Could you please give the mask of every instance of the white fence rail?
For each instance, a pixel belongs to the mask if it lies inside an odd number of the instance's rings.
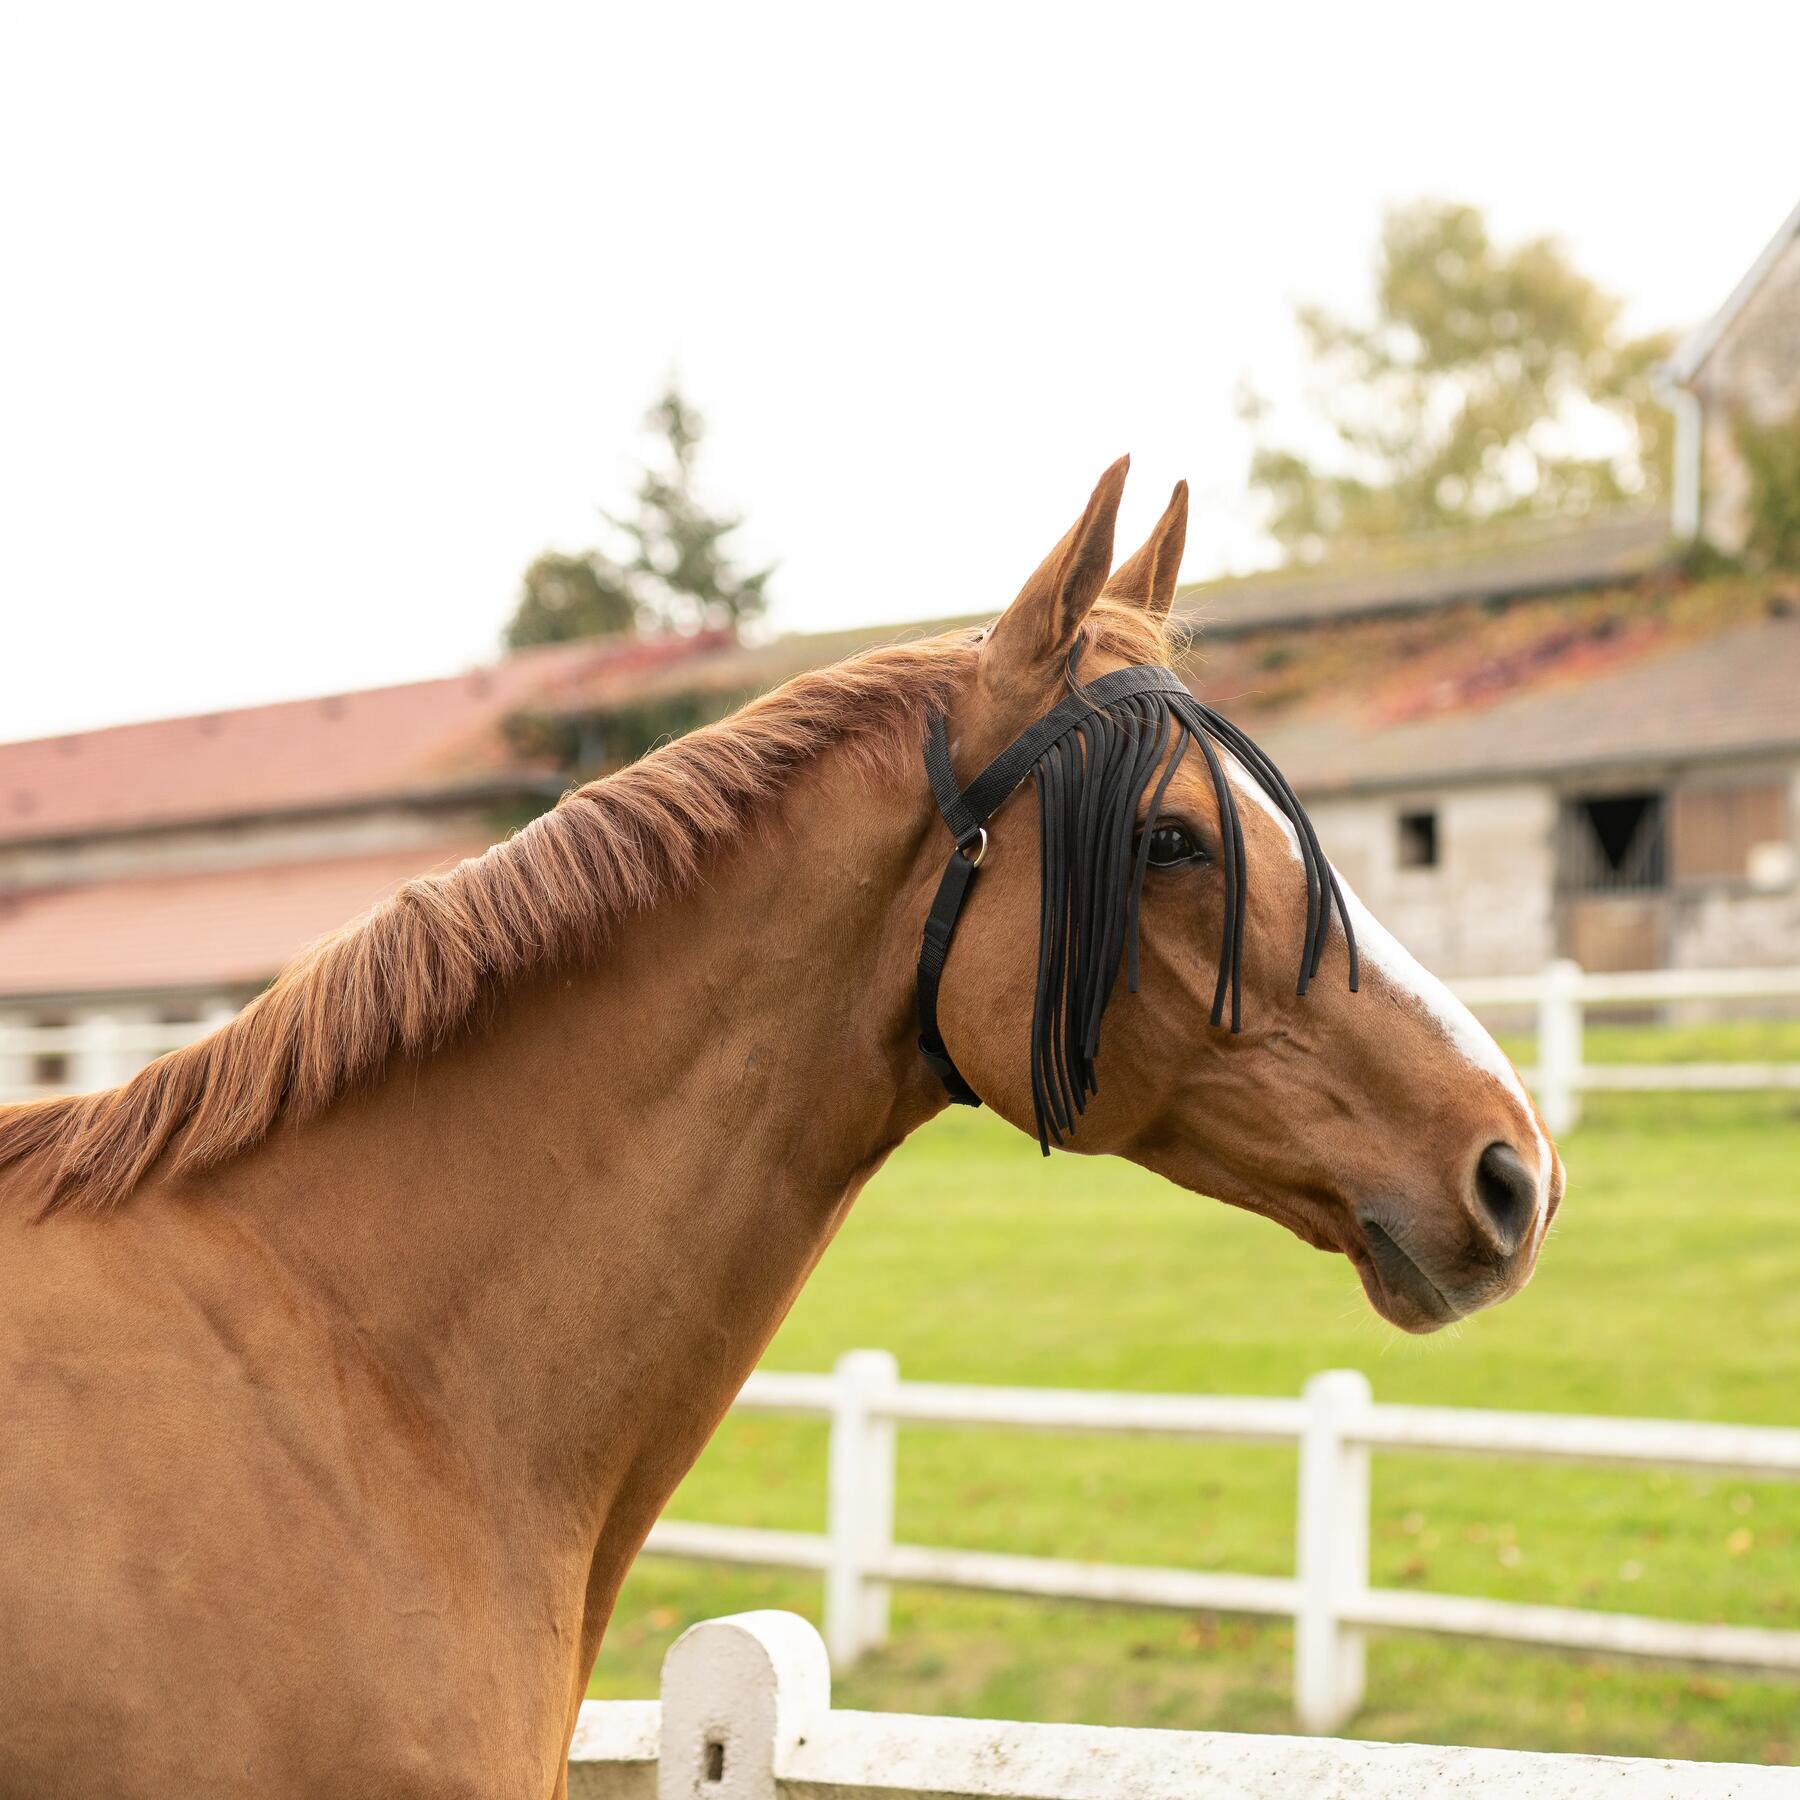
[[[1377,1795],[1399,1800],[1648,1800],[1796,1800],[1800,1772],[1776,1768],[1215,1733],[1015,1723],[833,1710],[826,1648],[810,1626],[792,1614],[764,1610],[705,1622],[684,1633],[664,1659],[659,1702],[585,1702],[569,1758],[569,1800],[853,1800],[859,1796],[939,1800],[1249,1800]]]
[[[1666,1005],[1699,1000],[1741,1001],[1800,1000],[1800,968],[1641,971],[1629,973],[1588,973],[1566,959],[1531,975],[1473,978],[1452,984],[1468,1005],[1480,1009],[1532,1009],[1536,1016],[1537,1058],[1526,1074],[1552,1131],[1561,1134],[1578,1121],[1580,1093],[1600,1089],[1642,1091],[1800,1089],[1800,1063],[1699,1063],[1588,1064],[1583,1057],[1584,1010],[1595,1005]],[[233,1015],[227,1004],[212,1006],[199,1021],[167,1023],[101,1012],[56,1027],[0,1020],[0,1102],[55,1092],[82,1091],[117,1084],[153,1057],[191,1041]],[[44,1057],[53,1058],[60,1072],[44,1080],[33,1071]]]
[[[1470,979],[1452,984],[1468,1005],[1480,1009],[1534,1009],[1536,1017],[1537,1058],[1526,1074],[1552,1131],[1560,1135],[1578,1122],[1580,1093],[1593,1090],[1668,1091],[1800,1090],[1800,1063],[1677,1063],[1589,1064],[1583,1057],[1584,1014],[1589,1005],[1665,1005],[1698,1000],[1745,1001],[1800,1000],[1800,968],[1647,971],[1630,973],[1586,973],[1571,961],[1557,961],[1538,974]],[[152,1058],[195,1039],[233,1015],[230,1005],[214,1006],[197,1022],[166,1023],[100,1012],[59,1027],[9,1022],[0,1014],[0,1102],[115,1085]],[[44,1079],[35,1072],[43,1058],[53,1058],[58,1072]]]
[[[825,1577],[825,1637],[840,1668],[886,1638],[889,1584],[899,1582],[1154,1608],[1292,1617],[1296,1624],[1294,1691],[1297,1719],[1307,1732],[1337,1730],[1363,1702],[1365,1630],[1399,1628],[1785,1676],[1800,1676],[1800,1631],[1673,1620],[1369,1586],[1370,1456],[1376,1450],[1476,1455],[1800,1480],[1800,1429],[1375,1404],[1361,1373],[1329,1370],[1312,1378],[1301,1399],[1131,1394],[902,1383],[891,1354],[860,1349],[846,1353],[832,1375],[759,1372],[744,1386],[737,1409],[829,1418],[827,1530],[823,1535],[675,1521],[661,1521],[648,1536],[647,1554],[816,1571]],[[1296,1445],[1299,1451],[1297,1540],[1294,1577],[1094,1563],[894,1542],[896,1428],[901,1422]]]
[[[1800,1090],[1800,1063],[1702,1062],[1618,1064],[1588,1064],[1583,1057],[1585,1008],[1600,1005],[1667,1005],[1696,1000],[1759,1001],[1800,998],[1800,968],[1691,970],[1675,969],[1621,973],[1587,973],[1574,961],[1558,960],[1536,975],[1471,979],[1452,983],[1458,995],[1474,1010],[1530,1007],[1536,1010],[1536,1065],[1523,1071],[1551,1133],[1559,1136],[1578,1123],[1583,1090],[1686,1091]]]
[[[235,1016],[236,1009],[227,1002],[210,1007],[196,1020],[163,1021],[97,1012],[65,1025],[9,1023],[0,1015],[0,1102],[99,1089],[118,1085],[156,1057],[199,1038]]]

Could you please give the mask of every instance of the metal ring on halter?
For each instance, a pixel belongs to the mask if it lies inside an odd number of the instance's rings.
[[[988,848],[988,833],[985,826],[977,826],[979,843],[972,857],[968,856],[968,844],[966,840],[959,848],[972,868],[980,867]]]

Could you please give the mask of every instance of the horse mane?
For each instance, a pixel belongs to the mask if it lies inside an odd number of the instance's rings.
[[[867,651],[837,665],[800,675],[718,723],[692,732],[610,776],[573,789],[552,809],[507,839],[444,874],[412,879],[364,916],[308,948],[234,1019],[206,1037],[155,1060],[119,1088],[0,1107],[0,1169],[31,1162],[47,1172],[46,1210],[75,1205],[101,1210],[125,1200],[161,1162],[175,1176],[212,1169],[259,1144],[281,1120],[305,1121],[378,1076],[396,1055],[425,1056],[471,1026],[500,994],[534,973],[591,959],[602,952],[621,922],[689,889],[712,854],[731,844],[800,767],[826,749],[840,745],[886,769],[917,759],[928,713],[946,703],[973,657],[974,636],[963,632]],[[1101,602],[1089,617],[1089,640],[1136,663],[1166,655],[1160,624],[1141,611]]]

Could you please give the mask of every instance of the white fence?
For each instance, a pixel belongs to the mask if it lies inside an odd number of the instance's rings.
[[[199,1019],[173,1022],[104,1013],[89,1014],[66,1025],[17,1024],[0,1017],[0,1102],[64,1093],[85,1092],[118,1085],[156,1057],[197,1039],[235,1016],[236,1009],[226,1001],[208,1007]],[[48,1062],[58,1072],[44,1077],[37,1070]]]
[[[1796,1800],[1800,1772],[1775,1768],[1232,1734],[998,1722],[832,1709],[826,1648],[810,1626],[792,1614],[764,1610],[705,1622],[688,1630],[663,1662],[660,1702],[586,1702],[581,1709],[569,1760],[569,1800],[853,1800],[862,1795],[894,1800],[1240,1800],[1321,1800],[1378,1795],[1399,1800],[1675,1800]]]
[[[902,1383],[891,1354],[861,1349],[844,1354],[832,1374],[756,1373],[736,1401],[739,1410],[828,1417],[827,1529],[823,1535],[664,1520],[652,1528],[646,1553],[821,1572],[825,1627],[833,1661],[843,1668],[886,1637],[889,1583],[901,1582],[1165,1609],[1292,1617],[1296,1626],[1294,1691],[1297,1720],[1307,1732],[1335,1731],[1355,1712],[1364,1695],[1364,1633],[1371,1628],[1400,1628],[1786,1676],[1800,1675],[1800,1631],[1680,1621],[1369,1586],[1370,1456],[1377,1449],[1701,1471],[1800,1481],[1800,1430],[1376,1404],[1361,1373],[1331,1370],[1311,1378],[1301,1398],[1162,1395]],[[895,1543],[896,1430],[903,1423],[1298,1445],[1297,1539],[1294,1577],[1107,1564]]]
[[[1597,1005],[1664,1005],[1699,1000],[1800,1000],[1800,968],[1677,970],[1590,974],[1571,961],[1557,961],[1535,975],[1478,978],[1452,983],[1465,1002],[1477,1010],[1532,1009],[1536,1015],[1536,1065],[1525,1072],[1552,1132],[1560,1135],[1578,1122],[1580,1093],[1600,1089],[1638,1091],[1800,1089],[1800,1063],[1586,1063],[1582,1052],[1585,1009]],[[199,1037],[233,1015],[229,1004],[211,1006],[199,1021],[170,1023],[100,1012],[60,1027],[0,1022],[0,1102],[56,1092],[79,1092],[117,1084],[153,1057]],[[52,1057],[66,1073],[40,1080],[33,1071],[41,1058]]]
[[[1800,968],[1698,970],[1676,969],[1622,973],[1587,973],[1574,961],[1560,960],[1537,975],[1472,979],[1451,984],[1472,1009],[1536,1008],[1537,1056],[1535,1066],[1524,1071],[1552,1135],[1562,1135],[1579,1121],[1579,1094],[1585,1090],[1684,1091],[1800,1090],[1800,1063],[1705,1062],[1588,1064],[1583,1055],[1585,1008],[1595,1005],[1661,1005],[1700,1000],[1764,1001],[1800,997]]]

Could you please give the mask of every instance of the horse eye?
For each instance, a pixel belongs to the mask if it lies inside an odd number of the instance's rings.
[[[1202,859],[1203,853],[1185,829],[1174,825],[1160,825],[1150,835],[1147,861],[1151,867],[1171,868]]]

